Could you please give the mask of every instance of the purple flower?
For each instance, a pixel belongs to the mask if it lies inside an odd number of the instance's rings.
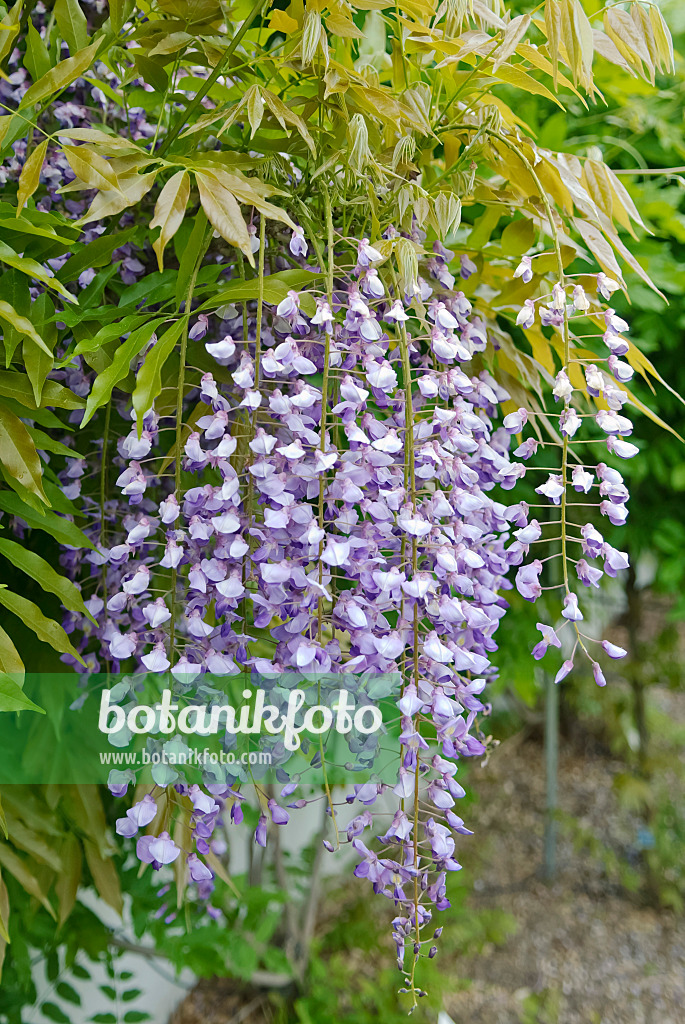
[[[572,670],[574,666],[573,660],[567,660],[563,662],[561,667],[557,673],[554,681],[556,685],[563,680]]]
[[[607,437],[607,446],[608,450],[623,459],[629,459],[638,454],[639,450],[634,444],[626,441],[623,438],[612,436]]]
[[[192,340],[200,340],[206,335],[209,324],[209,317],[205,314],[199,314],[198,319],[191,329],[189,331],[188,337]]]
[[[521,432],[528,419],[528,414],[526,408],[519,408],[519,409],[505,416],[503,420],[503,425],[507,432],[511,434],[517,434]]]
[[[266,847],[267,829],[267,820],[265,815],[261,813],[254,836],[254,840],[256,844],[262,847]]]
[[[575,622],[583,620],[583,616],[578,606],[578,596],[572,593],[567,593],[564,599],[564,607],[561,613],[563,617],[569,621],[573,621]]]
[[[164,831],[158,837],[150,836],[141,837],[137,843],[136,852],[138,859],[145,863],[151,864],[157,869],[163,865],[173,863],[180,854],[180,850],[173,841],[168,832]]]
[[[599,587],[599,581],[603,575],[602,571],[589,565],[585,559],[580,559],[576,565],[576,570],[579,580],[586,586],[590,586]]]
[[[196,882],[202,882],[211,881],[214,877],[212,871],[198,858],[197,854],[192,853],[186,859],[191,879]]]
[[[306,257],[308,250],[307,244],[302,227],[296,226],[293,230],[289,245],[290,252],[295,256],[301,256]]]
[[[535,489],[536,493],[548,498],[554,505],[559,505],[564,491],[563,479],[560,475],[554,474],[550,474],[546,482]]]
[[[598,662],[593,662],[592,665],[594,678],[597,685],[601,687],[606,686],[606,680],[603,673],[601,668]]]
[[[526,330],[533,326],[536,314],[534,301],[530,299],[526,299],[523,305],[517,314],[516,325]]]
[[[286,811],[273,799],[270,799],[267,804],[273,823],[277,825],[287,824],[290,817]]]
[[[532,257],[524,255],[513,273],[514,278],[521,278],[523,282],[527,284],[531,281],[533,276],[532,265]]]
[[[536,660],[540,660],[546,652],[549,646],[560,648],[561,642],[556,632],[553,628],[542,623],[537,623],[536,627],[542,634],[543,639],[535,645],[532,652],[533,656]]]
[[[626,656],[627,652],[626,650],[605,640],[602,641],[602,646],[606,654],[613,659],[620,659]]]
[[[597,288],[598,294],[606,300],[609,301],[614,291],[615,291],[620,287],[618,283],[607,276],[604,272],[600,272],[597,276]]]
[[[517,572],[515,581],[518,592],[527,600],[533,602],[539,597],[542,592],[541,586],[539,582],[539,576],[542,571],[542,562],[537,559],[526,565],[521,566]]]

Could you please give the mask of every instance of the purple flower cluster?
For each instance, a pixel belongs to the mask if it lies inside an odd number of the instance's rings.
[[[468,373],[468,366],[488,342],[486,327],[462,292],[443,287],[455,283],[446,266],[453,255],[437,243],[426,272],[401,294],[384,269],[382,254],[362,238],[347,272],[336,276],[333,291],[310,298],[293,291],[264,314],[257,350],[252,314],[246,340],[241,319],[197,318],[189,336],[218,362],[216,373],[204,373],[185,406],[204,408],[183,440],[184,487],[177,493],[164,465],[169,433],[164,417],[149,409],[139,436],[134,424],[118,438],[113,474],[118,495],[102,507],[89,492],[81,496],[97,551],[66,551],[62,562],[90,593],[86,603],[98,627],[70,613],[65,624],[89,668],[171,674],[178,692],[188,693],[206,677],[249,671],[274,678],[285,672],[401,674],[401,766],[394,792],[402,808],[382,837],[388,855],[380,859],[358,838],[373,819],[361,815],[346,833],[362,860],[355,871],[396,903],[398,947],[430,921],[432,908],[446,908],[445,873],[459,869],[452,831],[468,833],[452,808],[464,792],[455,777],[459,757],[484,753],[475,722],[496,646],[494,636],[507,605],[501,594],[520,546],[510,546],[511,515],[493,489],[511,490],[524,469],[509,458],[510,432],[492,422],[507,394],[486,371]],[[155,823],[155,799],[148,793],[117,824],[121,836],[132,837]],[[184,852],[193,881],[212,830],[205,809]],[[138,839],[139,856],[157,867],[175,857],[172,839],[157,844]],[[261,816],[255,841],[266,842],[267,823],[284,824],[288,813],[272,799]],[[61,478],[73,499],[80,493],[82,465],[68,465]],[[357,786],[351,799],[370,805],[387,786]],[[266,628],[274,643],[268,655],[253,634]],[[432,722],[438,746],[422,737],[423,722]],[[423,322],[413,308],[415,296],[428,305]],[[292,243],[303,256],[303,238],[296,232]],[[212,796],[236,794],[227,784]],[[186,784],[171,781],[182,796]]]
[[[606,682],[602,668],[587,646],[598,642],[583,632],[579,624],[584,620],[573,580],[587,588],[598,588],[603,575],[614,577],[629,564],[627,555],[606,541],[593,522],[575,523],[569,518],[569,509],[593,507],[616,528],[626,523],[628,491],[621,473],[603,462],[589,465],[572,449],[584,418],[595,423],[594,435],[606,444],[607,451],[625,460],[634,457],[640,449],[625,438],[632,434],[633,424],[622,412],[629,397],[623,385],[633,377],[633,368],[620,358],[629,352],[628,325],[611,307],[594,314],[603,321],[605,329],[600,336],[610,355],[605,359],[575,358],[569,345],[570,323],[574,317],[586,317],[593,306],[580,283],[574,287],[569,301],[565,284],[555,283],[550,301],[539,303],[541,324],[557,328],[564,339],[564,364],[555,377],[552,394],[561,409],[557,416],[561,453],[560,473],[550,472],[545,481],[534,489],[550,506],[559,508],[559,517],[541,524],[528,518],[529,508],[522,502],[515,511],[516,535],[520,550],[515,581],[517,590],[528,601],[535,602],[542,593],[543,562],[538,558],[523,564],[532,544],[542,542],[542,524],[559,528],[560,551],[549,559],[561,558],[563,603],[559,625],[537,624],[542,637],[533,650],[533,657],[540,660],[550,647],[562,648],[561,632],[569,623],[573,635],[569,654],[555,677],[558,683],[571,671],[578,646],[591,661],[595,681],[602,687]],[[574,398],[583,390],[601,406],[595,413],[579,414]],[[596,285],[598,299],[608,300],[619,285],[600,272]],[[534,323],[537,303],[531,298],[520,312],[516,322],[525,329]],[[524,409],[505,418],[506,428],[520,435],[528,417]],[[531,437],[520,444],[514,454],[526,460],[536,453],[537,441]],[[607,641],[600,641],[604,652],[614,659],[624,658],[626,651]],[[514,274],[531,281],[531,259],[525,256]],[[572,492],[584,498],[575,500]],[[579,544],[580,552],[570,546]]]

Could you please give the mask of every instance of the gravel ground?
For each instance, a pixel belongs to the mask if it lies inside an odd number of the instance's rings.
[[[469,808],[469,824],[477,833],[462,849],[464,866],[476,874],[470,904],[475,910],[494,908],[505,910],[516,920],[516,931],[500,946],[486,946],[482,953],[442,966],[470,982],[464,990],[448,997],[445,1010],[455,1024],[683,1024],[685,1020],[685,921],[642,905],[610,879],[598,858],[576,849],[563,827],[558,842],[558,872],[554,884],[544,884],[539,875],[543,830],[544,781],[541,744],[515,737],[497,747],[486,767],[474,771],[470,779],[480,795],[478,806]],[[559,798],[561,810],[575,817],[614,852],[637,862],[635,843],[639,823],[617,807],[612,782],[625,767],[599,752],[562,749],[559,768]],[[264,998],[227,980],[202,981],[173,1017],[171,1024],[257,1024],[271,1018]]]
[[[504,945],[485,949],[481,955],[461,960],[455,967],[461,976],[471,979],[471,987],[449,998],[446,1008],[456,1024],[623,1024],[682,1024],[685,1019],[685,922],[641,905],[612,884],[598,860],[575,850],[565,834],[560,837],[557,879],[549,886],[537,876],[542,849],[544,785],[543,772],[532,767],[542,758],[540,745],[515,739],[501,745],[475,781],[481,799],[469,822],[479,836],[490,835],[479,864],[471,905],[476,909],[495,906],[506,910],[517,920],[517,931]],[[576,816],[613,850],[636,860],[634,843],[639,823],[617,809],[611,780],[624,766],[603,756],[561,750],[559,777],[560,809]]]

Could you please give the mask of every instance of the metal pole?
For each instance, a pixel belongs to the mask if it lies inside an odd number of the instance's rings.
[[[552,674],[545,672],[545,725],[544,744],[546,796],[545,803],[543,878],[549,882],[554,881],[556,874],[557,844],[557,793],[559,737],[559,693]]]

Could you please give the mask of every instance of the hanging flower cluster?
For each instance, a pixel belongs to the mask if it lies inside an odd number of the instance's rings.
[[[116,496],[102,503],[85,488],[82,497],[96,551],[66,551],[62,562],[90,593],[86,604],[98,627],[70,612],[66,623],[88,668],[171,674],[178,695],[212,694],[210,678],[252,672],[260,685],[285,673],[398,674],[401,760],[395,785],[357,785],[341,802],[364,805],[345,827],[338,826],[335,794],[327,793],[336,845],[349,841],[360,859],[355,871],[397,907],[393,926],[400,967],[411,952],[410,984],[434,911],[447,908],[446,873],[458,870],[454,834],[471,834],[454,807],[465,792],[457,780],[459,758],[486,752],[477,725],[499,622],[506,611],[507,572],[516,566],[515,587],[529,601],[541,596],[543,559],[526,560],[532,545],[562,540],[560,556],[585,586],[596,586],[603,571],[589,564],[600,556],[610,576],[627,565],[627,557],[607,544],[591,522],[579,527],[583,558],[570,559],[567,489],[588,493],[595,479],[581,462],[570,466],[572,440],[587,413],[577,413],[567,365],[558,373],[552,394],[563,405],[559,420],[562,466],[535,490],[560,510],[556,537],[542,538],[543,528],[524,501],[509,506],[498,500],[522,478],[539,442],[520,438],[530,414],[522,408],[498,420],[498,406],[510,397],[477,362],[492,338],[448,269],[455,255],[437,242],[422,264],[406,260],[406,244],[420,250],[424,236],[416,228],[411,239],[390,230],[380,247],[335,239],[319,257],[329,287],[321,293],[290,291],[276,307],[251,303],[227,320],[200,314],[189,329],[188,364],[193,365],[193,346],[202,346],[217,365],[184,394],[181,466],[168,456],[173,418],[148,410],[139,433],[129,406],[118,406],[119,421],[132,424],[117,438],[114,465]],[[137,838],[138,857],[156,868],[185,856],[189,881],[209,900],[214,875],[205,858],[219,840],[211,838],[222,808],[239,824],[244,796],[235,777],[207,777],[205,787],[190,786],[173,771],[157,769],[155,784],[116,824],[119,835]],[[593,416],[611,451],[625,458],[633,454],[621,391],[597,365],[582,361],[589,391],[610,406]],[[254,841],[266,844],[269,824],[280,825],[310,800],[296,793],[296,781],[283,786],[280,801],[264,795]],[[601,463],[593,468],[600,492],[599,510],[615,523],[624,521],[626,491],[618,472]],[[182,841],[154,828],[166,789],[188,799],[193,809]],[[565,330],[573,314],[586,315],[590,304],[579,286],[570,305],[560,284],[539,311],[543,321]],[[608,310],[605,339],[612,353],[607,363],[621,382],[631,369],[618,361],[626,325]],[[565,567],[562,617],[585,650],[581,611]],[[379,836],[371,807],[391,790],[398,810]],[[87,471],[77,459],[61,474],[66,494],[76,499]],[[542,624],[534,659],[561,645],[560,629]],[[291,253],[306,261],[309,245],[299,228],[288,243]],[[123,796],[134,773],[113,771],[109,788]],[[255,630],[272,637],[273,649],[267,656]],[[464,253],[459,274],[467,279],[474,267]],[[533,300],[519,314],[519,323],[537,311]],[[620,648],[603,641],[610,657],[623,656]],[[519,436],[516,462],[508,454],[515,434]],[[571,670],[572,655],[557,674],[558,681]],[[123,686],[117,700],[133,699],[131,688]],[[600,295],[615,286],[600,275]],[[603,684],[602,670],[593,658],[594,677]],[[378,838],[384,852],[374,852],[370,839]]]
[[[615,527],[626,523],[628,491],[620,471],[602,462],[587,465],[583,456],[589,438],[577,436],[585,421],[594,424],[594,439],[603,438],[608,452],[624,460],[634,457],[640,449],[628,440],[634,425],[622,412],[629,396],[621,385],[631,380],[634,369],[621,358],[630,348],[625,336],[629,326],[611,307],[601,310],[599,300],[609,301],[619,285],[603,273],[597,275],[595,315],[604,328],[600,336],[610,355],[603,359],[577,358],[570,344],[573,319],[587,317],[593,308],[582,284],[575,284],[569,297],[564,281],[555,283],[550,301],[539,301],[540,323],[557,328],[563,337],[563,364],[555,378],[551,395],[561,407],[555,417],[562,440],[555,445],[561,450],[561,466],[534,490],[554,509],[558,509],[558,518],[529,519],[530,508],[523,502],[511,512],[519,529],[514,532],[520,546],[519,567],[515,578],[516,588],[525,599],[534,603],[542,593],[543,560],[538,558],[522,563],[532,544],[554,542],[560,549],[545,560],[553,564],[561,558],[562,622],[556,627],[538,622],[541,639],[533,649],[533,658],[541,659],[550,647],[562,648],[561,631],[569,627],[573,634],[568,656],[554,678],[559,683],[572,670],[578,646],[590,659],[595,680],[602,687],[606,682],[602,668],[591,650],[599,642],[582,631],[583,613],[579,605],[578,586],[597,589],[604,574],[614,578],[620,570],[628,568],[628,555],[609,544],[592,521],[576,522],[575,518],[585,519],[584,509],[594,508]],[[505,427],[520,435],[529,417],[525,408],[504,418]],[[596,412],[579,413],[574,398],[582,390],[601,406]],[[536,301],[527,300],[516,321],[520,326],[531,327],[536,315]],[[529,437],[515,451],[524,461],[534,456],[539,442]],[[600,645],[610,658],[621,659],[627,651],[604,639]],[[524,257],[513,275],[531,281],[531,257]],[[543,537],[543,526],[553,526],[555,535]]]
[[[395,791],[401,809],[381,838],[388,855],[378,858],[361,835],[374,824],[369,810],[349,823],[346,836],[361,858],[356,870],[398,907],[395,929],[400,959],[408,935],[413,949],[434,908],[446,908],[445,873],[459,868],[452,831],[468,833],[453,807],[465,791],[456,780],[458,758],[485,752],[475,724],[495,647],[494,634],[507,606],[501,594],[520,547],[509,544],[510,514],[493,489],[511,490],[525,469],[509,459],[510,431],[492,421],[507,393],[475,361],[488,344],[487,330],[447,269],[453,255],[436,242],[424,279],[417,274],[402,286],[381,253],[362,238],[344,274],[332,262],[344,262],[349,243],[328,247],[329,289],[313,298],[291,292],[256,323],[250,310],[246,341],[241,318],[200,317],[191,326],[188,361],[193,362],[192,345],[202,345],[218,364],[184,398],[184,419],[192,412],[193,429],[184,432],[181,490],[169,470],[164,417],[151,410],[117,440],[113,472],[118,496],[102,504],[84,488],[82,499],[96,551],[66,551],[62,562],[89,593],[86,605],[98,627],[70,612],[65,624],[90,670],[170,672],[178,692],[188,694],[203,678],[254,670],[262,678],[289,672],[399,674],[402,760]],[[173,784],[193,801],[193,849],[185,849],[191,880],[200,881],[201,863],[222,800],[234,801],[232,818],[242,817],[234,779],[210,785],[207,806],[180,780]],[[132,837],[156,818],[156,802],[149,793],[117,825],[121,835]],[[180,854],[164,834],[157,840],[139,839],[138,854],[147,863],[162,865]],[[66,491],[76,499],[87,471],[76,459],[61,474]],[[279,825],[289,816],[273,799],[265,806],[255,839],[265,842],[267,817]],[[254,630],[268,629],[275,647],[268,658],[254,641]],[[370,806],[385,787],[366,785],[356,789],[356,799]],[[296,231],[289,248],[306,258],[306,240]],[[114,792],[123,793],[131,774],[113,773]],[[421,736],[426,721],[435,732],[433,743]],[[390,231],[390,250],[401,237]],[[460,274],[472,272],[466,257]]]

